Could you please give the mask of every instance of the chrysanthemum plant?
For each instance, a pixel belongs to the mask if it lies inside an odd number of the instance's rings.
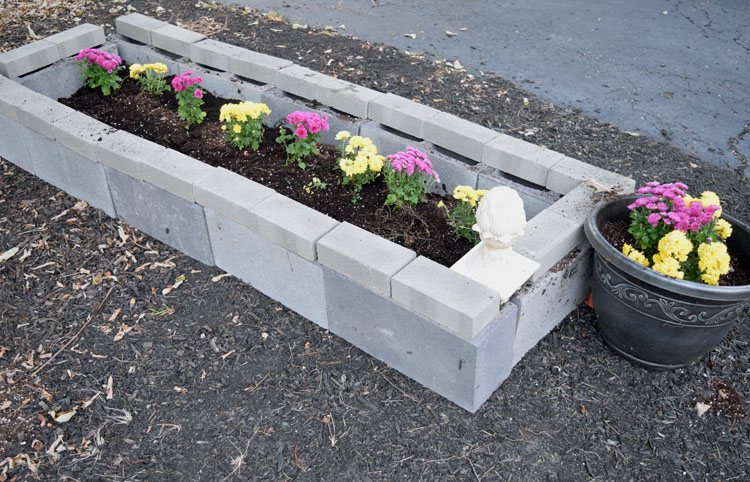
[[[181,119],[187,122],[186,129],[195,124],[201,124],[207,114],[200,109],[203,104],[203,92],[198,85],[202,83],[203,79],[199,76],[193,76],[193,71],[187,71],[179,75],[176,75],[171,82],[172,86],[176,93],[176,97],[178,101],[178,114]]]
[[[382,171],[385,159],[383,155],[378,155],[376,147],[371,139],[359,136],[353,136],[347,131],[339,131],[334,139],[342,141],[338,166],[343,173],[342,184],[351,186],[353,197],[352,202],[355,203],[359,201],[363,187],[377,178]]]
[[[311,112],[294,111],[286,117],[287,121],[292,127],[292,132],[287,132],[284,128],[280,128],[280,135],[276,138],[276,142],[285,145],[287,156],[287,165],[290,159],[290,157],[296,161],[301,169],[305,169],[306,165],[301,159],[307,156],[312,155],[320,156],[317,146],[320,141],[321,131],[329,131],[328,119],[325,114],[321,115]]]
[[[657,182],[651,182],[637,191],[642,196],[629,205],[631,224],[628,232],[635,238],[637,246],[625,243],[622,249],[624,254],[639,263],[671,277],[718,286],[720,277],[729,272],[730,260],[725,241],[732,233],[731,224],[720,218],[722,210],[718,196],[710,191],[704,191],[699,199],[686,194],[687,186],[682,183],[661,184]]]
[[[116,74],[121,67],[122,60],[119,56],[93,48],[84,48],[75,57],[81,69],[81,75],[84,80],[86,86],[94,89],[101,88],[102,93],[106,96],[110,95],[112,90],[119,89],[123,79]]]
[[[169,91],[169,87],[164,78],[169,69],[165,64],[157,62],[148,64],[132,64],[129,69],[129,73],[130,77],[138,81],[139,87],[142,93],[154,96],[158,96],[165,92]]]
[[[385,157],[391,162],[386,162],[384,170],[384,179],[388,190],[388,194],[385,202],[386,206],[392,204],[398,207],[406,205],[415,206],[420,203],[426,202],[426,196],[433,182],[440,182],[439,175],[432,169],[432,165],[427,155],[414,147],[408,146],[405,152],[401,152]]]
[[[455,186],[453,193],[453,197],[458,201],[452,211],[448,210],[442,201],[438,205],[446,210],[449,221],[457,237],[467,239],[475,244],[479,242],[479,234],[472,229],[476,221],[476,210],[483,196],[487,194],[488,190],[476,190],[469,186]]]
[[[225,123],[222,127],[226,134],[226,140],[230,142],[233,146],[239,149],[243,149],[250,147],[253,151],[257,151],[260,147],[267,122],[267,118],[271,111],[267,105],[263,103],[257,103],[249,101],[244,102],[223,104],[220,110],[220,121]]]

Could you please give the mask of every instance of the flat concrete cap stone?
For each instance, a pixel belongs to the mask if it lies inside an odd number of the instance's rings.
[[[233,58],[230,67],[230,71],[235,74],[255,81],[268,84],[272,84],[277,70],[293,65],[291,61],[286,60],[253,51],[244,49],[244,52],[240,55]]]
[[[123,36],[148,45],[152,45],[151,32],[168,24],[165,22],[137,13],[119,17],[115,20],[117,33]]]
[[[142,180],[141,159],[161,159],[165,156],[167,148],[164,147],[122,130],[118,130],[103,137],[96,150],[97,161],[111,168],[138,180]]]
[[[524,235],[513,243],[513,247],[516,252],[539,263],[540,267],[531,279],[536,279],[544,273],[584,240],[583,228],[581,224],[549,209],[546,209],[530,220],[524,228]]]
[[[440,114],[424,120],[423,138],[429,142],[476,161],[481,161],[485,144],[486,144],[499,135],[499,133],[477,124],[447,113],[441,112]]]
[[[151,32],[151,41],[153,46],[184,57],[189,57],[191,54],[191,44],[198,42],[206,38],[205,35],[175,26],[170,23],[156,29]]]
[[[246,49],[229,44],[209,39],[205,39],[190,45],[190,57],[194,62],[226,72],[230,71],[230,65],[234,57],[239,55]]]
[[[487,287],[427,258],[420,256],[409,264],[392,278],[392,298],[410,309],[467,339],[471,340],[498,315],[500,304],[500,295]]]
[[[59,60],[60,60],[59,50],[56,44],[44,40],[40,40],[0,54],[0,74],[9,77],[17,77],[50,65]]]
[[[582,226],[593,208],[595,203],[595,189],[584,182],[582,182],[560,199],[551,205],[548,209],[552,212],[556,213],[581,225]]]
[[[317,259],[316,242],[340,223],[334,219],[298,202],[279,194],[274,194],[256,205],[251,211],[257,216],[257,232],[265,238],[312,262]]]
[[[565,157],[550,168],[548,177],[546,187],[551,190],[562,194],[566,194],[573,189],[581,182],[591,180],[604,188],[611,189],[618,193],[625,194],[634,192],[635,186],[635,181],[627,177],[583,162],[569,157]]]
[[[145,157],[141,161],[141,172],[144,180],[181,198],[191,202],[195,202],[193,186],[196,181],[211,174],[215,168],[191,157],[168,148],[164,156],[154,159]]]
[[[211,173],[197,180],[193,186],[195,202],[211,209],[245,227],[255,230],[257,226],[257,215],[251,212],[255,206],[268,197],[275,194],[274,190],[253,181],[223,168],[215,168]]]
[[[84,23],[68,30],[46,37],[44,40],[57,45],[60,59],[79,54],[80,49],[94,47],[103,44],[106,40],[104,31],[101,27],[86,23]]]
[[[368,109],[368,117],[382,124],[410,135],[423,140],[423,126],[425,121],[439,114],[440,111],[393,94],[388,93],[380,96],[369,102]]]
[[[30,98],[18,106],[18,121],[27,127],[50,139],[55,139],[55,130],[52,124],[53,121],[68,117],[72,114],[75,110],[40,94]]]
[[[297,65],[291,65],[275,72],[273,79],[274,86],[283,91],[310,100],[315,100],[318,96],[318,84],[325,83],[327,76],[308,68]]]
[[[500,134],[485,145],[482,157],[482,163],[512,175],[544,187],[546,187],[549,169],[564,158],[563,154],[524,141],[504,134]]]
[[[342,80],[333,78],[329,78],[330,80],[325,87],[320,89],[317,100],[323,104],[345,113],[365,119],[368,114],[369,102],[385,94]]]
[[[318,259],[320,263],[332,269],[353,279],[364,286],[384,296],[389,297],[391,293],[391,278],[416,257],[415,252],[353,225],[344,222],[323,237],[318,242]]]
[[[32,99],[44,99],[44,96],[18,83],[3,76],[0,76],[0,112],[10,118],[19,122],[21,121],[20,112],[22,105]]]
[[[105,136],[115,133],[117,129],[77,111],[73,111],[67,116],[63,118],[54,120],[51,123],[55,136],[55,140],[62,145],[90,159],[95,160],[97,156],[96,151]]]

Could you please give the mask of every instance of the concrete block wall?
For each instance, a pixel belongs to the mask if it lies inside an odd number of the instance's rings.
[[[540,170],[533,162],[524,170],[516,142],[505,154],[497,133],[419,104],[297,69],[289,62],[208,40],[199,35],[138,15],[131,15],[117,20],[118,31],[136,42],[120,39],[115,43],[125,60],[172,62],[174,69],[196,69],[218,89],[243,99],[266,101],[282,115],[307,106],[295,94],[362,118],[334,115],[346,131],[369,136],[396,152],[411,144],[431,154],[438,169],[443,168],[446,188],[463,183],[477,188],[515,182],[501,170],[529,172],[534,181],[521,179],[516,185],[527,188],[522,195],[536,203],[535,213],[517,250],[544,265],[512,300],[501,307],[495,293],[411,251],[345,223],[340,223],[287,199],[268,188],[223,169],[212,168],[183,155],[98,123],[16,83],[0,77],[0,123],[26,142],[0,140],[0,155],[74,193],[82,173],[92,173],[100,188],[75,195],[96,200],[103,209],[209,265],[214,263],[289,307],[344,338],[468,410],[475,411],[507,376],[513,364],[579,302],[588,276],[586,249],[561,264],[560,260],[582,244],[580,227],[592,189],[588,187],[585,164],[563,157]],[[627,190],[631,181],[603,171],[595,183]],[[31,159],[46,151],[66,160],[59,166]],[[555,186],[558,194],[533,188],[532,183]],[[165,206],[165,213],[156,216],[150,206]],[[499,172],[483,161],[485,156],[501,168]],[[240,76],[273,85],[242,82]],[[556,301],[545,293],[554,285]],[[531,160],[547,156],[536,151]],[[189,56],[196,64],[183,65]],[[436,278],[451,286],[436,285]]]

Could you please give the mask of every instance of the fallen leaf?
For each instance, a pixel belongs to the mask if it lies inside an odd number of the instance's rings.
[[[231,276],[231,274],[227,273],[223,273],[223,274],[212,277],[211,280],[212,282],[216,282],[226,277]]]
[[[221,356],[222,359],[227,360],[225,359],[231,355],[236,352],[236,349],[234,349],[230,351]]]
[[[10,407],[13,404],[9,401],[7,400],[0,404],[0,411],[3,411]]]
[[[53,420],[57,423],[64,423],[70,421],[76,413],[77,409],[73,408],[75,409],[69,411],[63,412],[58,412],[50,411],[49,413]]]
[[[130,326],[125,324],[121,324],[118,331],[113,340],[114,342],[121,340],[125,335],[126,334],[134,328]]]
[[[417,37],[417,35],[413,33],[409,34],[404,34],[404,37],[408,37],[414,39],[418,38]]]
[[[174,386],[174,390],[178,392],[185,393],[189,392],[187,388],[180,387],[178,386]]]
[[[103,280],[103,278],[101,274],[98,273],[94,275],[92,281],[92,285],[96,286],[101,284]]]
[[[623,131],[627,134],[635,137],[639,137],[640,135],[639,133],[635,132],[627,131]]]
[[[700,402],[697,402],[695,406],[698,416],[701,417],[711,408],[711,405]]]
[[[456,35],[458,34],[449,31],[447,31],[445,32],[448,37],[458,36]]]
[[[113,379],[112,375],[109,375],[107,383],[104,387],[106,395],[106,399],[108,400],[112,400],[113,398]]]
[[[4,263],[12,257],[20,250],[17,246],[6,251],[0,255],[0,263]]]
[[[121,311],[121,308],[117,308],[108,319],[108,322],[112,322],[115,321],[115,320]]]

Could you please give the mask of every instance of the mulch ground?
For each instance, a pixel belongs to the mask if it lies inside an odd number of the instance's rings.
[[[599,337],[592,311],[581,305],[520,362],[502,386],[476,414],[471,415],[231,277],[199,263],[51,187],[5,161],[0,161],[0,251],[17,246],[21,251],[0,267],[0,460],[0,480],[191,480],[746,480],[750,429],[743,405],[750,393],[750,325],[741,322],[711,354],[686,369],[656,373],[635,367],[609,352]],[[409,97],[638,179],[679,180],[700,190],[713,189],[725,200],[727,212],[749,222],[748,182],[737,173],[707,169],[704,164],[657,140],[633,136],[574,112],[542,101],[498,77],[461,72],[384,47],[317,30],[299,29],[253,12],[173,0],[117,2],[46,2],[7,0],[0,8],[3,51],[74,24],[72,17],[103,26],[131,8],[253,49],[277,55],[367,86]]]

